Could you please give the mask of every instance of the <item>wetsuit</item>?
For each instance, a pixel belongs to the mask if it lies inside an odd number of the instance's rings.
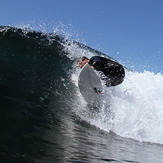
[[[106,86],[115,86],[122,83],[124,79],[125,75],[125,71],[122,65],[118,63],[107,58],[102,57],[98,56],[93,56],[91,59],[90,57],[89,64],[94,67],[95,70],[99,71],[101,75],[101,79],[106,81],[105,82]]]

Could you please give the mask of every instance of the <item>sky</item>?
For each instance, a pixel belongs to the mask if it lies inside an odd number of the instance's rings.
[[[56,27],[60,29],[60,32],[67,32],[71,35],[71,39],[77,39],[81,42],[112,57],[127,67],[131,68],[142,73],[144,70],[163,74],[163,0],[14,0],[1,0],[0,21],[0,25],[4,26],[8,25],[13,26],[26,26],[35,27],[36,31],[42,28],[48,32],[53,32]]]

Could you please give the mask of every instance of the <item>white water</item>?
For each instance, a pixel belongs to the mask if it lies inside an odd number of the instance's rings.
[[[77,97],[76,105],[80,107],[74,109],[77,114],[84,120],[97,127],[108,132],[112,131],[121,136],[127,138],[133,138],[131,139],[147,142],[163,144],[163,82],[163,75],[159,73],[155,74],[152,72],[145,71],[142,73],[130,71],[126,70],[126,74],[125,81],[120,85],[115,87],[109,88],[104,87],[105,91],[104,103],[102,107],[99,112],[93,112],[89,110],[78,89],[76,93]],[[93,54],[92,53],[82,49],[78,49],[76,45],[69,48],[70,55],[77,58],[83,55],[87,55],[90,58]],[[73,73],[71,77],[77,87],[77,81],[80,70],[79,68],[75,68]],[[80,102],[80,106],[78,105]]]
[[[113,127],[110,129],[117,134],[121,136],[131,138],[142,141],[146,141],[154,143],[158,143],[162,144],[163,140],[163,83],[163,75],[159,74],[155,74],[150,72],[146,72],[141,73],[135,72],[127,72],[126,77],[124,83],[116,88],[111,95],[112,99],[111,107],[115,114],[112,120]]]

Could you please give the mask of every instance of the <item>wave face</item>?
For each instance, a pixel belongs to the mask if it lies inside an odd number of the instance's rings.
[[[36,158],[42,153],[46,153],[46,151],[40,151],[46,143],[42,136],[44,133],[39,131],[39,130],[48,128],[53,123],[59,124],[60,119],[63,114],[65,114],[63,108],[69,105],[65,101],[70,99],[69,95],[73,87],[69,88],[70,82],[68,76],[69,76],[68,72],[71,67],[72,61],[67,57],[63,47],[61,44],[62,38],[55,36],[47,35],[42,33],[26,31],[25,30],[9,27],[1,27],[0,30],[0,78],[0,131],[1,139],[2,143],[0,148],[3,152],[3,156],[5,160],[12,161],[12,156],[14,156],[16,162],[16,158],[22,159],[24,163],[24,157],[30,159],[34,154]],[[38,146],[39,141],[42,142],[42,147]]]
[[[63,152],[70,156],[69,150],[64,149],[69,147],[70,143],[70,137],[76,138],[74,132],[79,129],[75,127],[79,122],[87,126],[91,124],[87,129],[93,126],[108,133],[113,132],[117,135],[127,138],[131,138],[135,140],[146,142],[162,144],[163,140],[163,103],[163,75],[159,73],[155,74],[151,72],[145,71],[141,73],[126,70],[126,77],[124,83],[114,88],[105,88],[105,95],[102,108],[100,108],[96,111],[89,107],[83,99],[77,87],[77,80],[80,70],[76,65],[76,60],[83,55],[90,57],[94,55],[105,55],[80,43],[65,40],[60,36],[10,27],[0,27],[0,101],[0,129],[1,145],[0,150],[3,151],[1,155],[2,161],[11,161],[12,160],[26,162],[38,162],[42,160],[46,162],[47,157],[63,162],[67,156],[63,156]],[[80,137],[74,140],[80,140]],[[75,150],[72,147],[71,151]],[[71,132],[72,135],[68,136]]]

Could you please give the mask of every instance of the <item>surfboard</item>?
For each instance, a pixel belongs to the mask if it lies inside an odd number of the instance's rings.
[[[101,81],[99,77],[93,69],[89,64],[86,64],[82,69],[79,75],[78,82],[79,89],[82,95],[87,103],[92,106],[97,107],[100,105],[101,105],[102,95],[102,86]]]

